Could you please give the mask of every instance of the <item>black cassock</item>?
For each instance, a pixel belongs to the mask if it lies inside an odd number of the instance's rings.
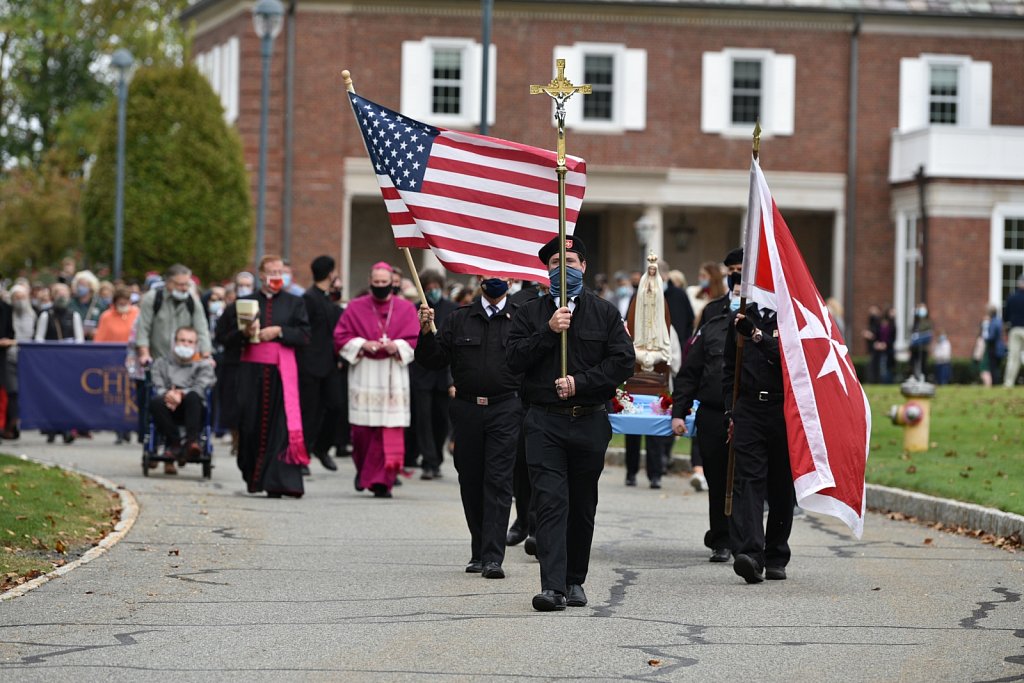
[[[301,466],[284,463],[283,459],[289,443],[281,376],[276,365],[242,361],[238,373],[238,391],[234,399],[238,401],[239,427],[239,442],[237,462],[250,493],[264,491],[272,495],[300,496],[304,493]],[[285,346],[298,347],[309,343],[310,328],[306,308],[302,298],[285,292],[269,297],[260,291],[243,298],[259,300],[261,329],[280,325],[283,336],[276,341]],[[242,349],[249,342],[237,328],[237,313],[234,304],[225,309],[225,347]]]

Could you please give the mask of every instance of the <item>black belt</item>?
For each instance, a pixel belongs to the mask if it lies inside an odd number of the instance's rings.
[[[489,397],[485,396],[463,396],[457,393],[455,397],[470,403],[482,406],[486,406],[495,404],[518,397],[518,392],[513,391]]]
[[[744,390],[741,394],[742,397],[755,401],[762,402],[778,402],[784,400],[784,393],[779,392],[757,391],[752,391]]]
[[[599,412],[604,412],[606,408],[605,404],[587,405],[570,405],[548,404],[546,405],[535,406],[549,413],[571,416],[572,417],[580,417]]]

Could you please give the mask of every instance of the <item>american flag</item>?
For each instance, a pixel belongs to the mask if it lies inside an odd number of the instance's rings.
[[[492,275],[547,282],[547,271],[536,255],[541,247],[558,233],[558,185],[555,152],[490,137],[434,127],[409,118],[349,92],[350,101],[383,195],[398,247],[430,248],[446,268],[457,273]],[[566,156],[566,234],[573,232],[585,191],[585,160]]]

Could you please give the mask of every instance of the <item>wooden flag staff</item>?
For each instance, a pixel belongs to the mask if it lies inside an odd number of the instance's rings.
[[[562,306],[567,306],[566,277],[566,180],[567,168],[565,164],[565,104],[576,92],[585,95],[592,94],[592,85],[573,85],[564,75],[565,59],[556,59],[557,76],[547,85],[530,85],[530,94],[546,94],[554,101],[558,135],[557,141],[556,172],[558,177],[559,209],[559,289]],[[562,330],[561,335],[561,377],[565,378],[567,374],[567,330]]]
[[[409,247],[399,247],[404,254],[410,272],[410,276],[414,283],[418,293],[421,303],[427,301],[424,290],[420,281]],[[341,73],[347,92],[355,93],[354,85],[350,71],[344,69]],[[436,326],[432,320],[430,324],[430,329],[432,333],[436,333]],[[353,113],[355,117],[354,109]]]
[[[735,462],[734,441],[733,434],[729,434],[729,443],[726,478],[725,505],[724,512],[726,516],[731,516],[732,512]],[[733,384],[733,397],[732,406],[734,411],[739,397],[744,345],[744,336],[736,334],[735,368]],[[759,120],[754,124],[752,154],[754,160],[758,160],[761,131]],[[741,294],[739,311],[744,314],[746,310],[746,298],[741,289]],[[747,241],[746,233],[749,228],[749,215],[748,222],[744,226],[741,243],[745,246]],[[746,268],[745,263],[751,258],[750,254],[744,253],[744,272]],[[748,275],[753,278],[753,273]]]

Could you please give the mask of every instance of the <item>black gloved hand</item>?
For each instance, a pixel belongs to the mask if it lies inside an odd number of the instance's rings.
[[[746,338],[749,338],[753,335],[755,328],[752,322],[745,316],[741,317],[737,316],[735,324],[736,332]]]

